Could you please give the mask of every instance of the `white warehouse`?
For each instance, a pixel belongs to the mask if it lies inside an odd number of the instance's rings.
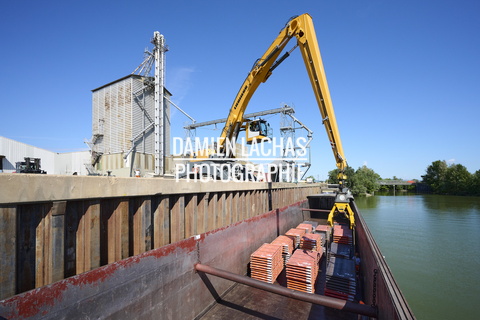
[[[88,173],[84,163],[90,162],[90,152],[88,151],[73,152],[67,153],[57,153],[30,145],[4,137],[0,136],[0,172],[8,173],[12,173],[16,171],[16,162],[23,162],[25,157],[41,159],[41,169],[50,174],[71,175],[75,173],[79,175],[87,175]]]

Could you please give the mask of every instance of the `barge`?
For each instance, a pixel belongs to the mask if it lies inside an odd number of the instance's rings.
[[[358,280],[358,296],[351,301],[324,296],[322,290],[327,264],[325,257],[320,261],[316,293],[304,293],[287,288],[282,274],[272,285],[249,277],[251,256],[262,244],[271,242],[291,229],[306,221],[326,222],[325,212],[334,203],[331,195],[319,194],[264,212],[235,222],[164,245],[22,293],[17,294],[0,301],[0,319],[81,319],[93,318],[138,319],[309,319],[355,319],[360,315],[367,318],[388,319],[415,319],[390,270],[354,202],[351,203],[356,223],[354,245],[361,258]],[[274,204],[286,197],[285,191],[273,197]],[[256,199],[269,198],[269,193],[255,193]],[[255,200],[248,200],[251,207]],[[253,286],[248,282],[255,282],[258,286]]]

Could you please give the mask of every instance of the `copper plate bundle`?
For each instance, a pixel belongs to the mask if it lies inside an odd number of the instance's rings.
[[[321,246],[321,235],[319,234],[307,233],[301,237],[300,244],[300,249],[304,249],[316,251],[320,250]]]
[[[282,247],[282,253],[283,261],[284,265],[285,265],[291,256],[293,252],[293,250],[294,242],[292,238],[284,235],[280,235],[274,240],[273,240],[271,244],[281,245]]]
[[[322,235],[322,246],[325,246],[327,240],[330,241],[331,231],[332,228],[328,225],[317,225],[315,229],[315,233]]]
[[[353,234],[352,229],[345,225],[336,224],[334,226],[333,241],[337,243],[348,244],[353,244]]]
[[[250,261],[251,277],[255,279],[270,283],[274,283],[283,268],[282,249],[282,245],[272,244],[268,244],[264,244],[258,249],[250,255]]]
[[[319,269],[319,262],[323,253],[309,250],[297,249],[287,263],[286,267],[287,287],[288,288],[303,292],[314,293],[315,281],[316,281]]]
[[[306,223],[302,223],[300,224],[295,228],[300,229],[304,229],[306,233],[311,233],[313,230],[313,228],[311,224]]]
[[[302,229],[292,228],[285,233],[285,235],[292,238],[294,242],[294,248],[296,248],[299,246],[300,242],[300,238],[306,233],[305,230],[306,229]]]

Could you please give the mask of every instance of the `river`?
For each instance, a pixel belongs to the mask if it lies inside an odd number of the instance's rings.
[[[480,297],[480,197],[441,196],[437,195],[403,195],[397,192],[397,196],[356,197],[356,202],[368,226],[387,261],[399,286],[413,311],[417,319],[479,319]]]

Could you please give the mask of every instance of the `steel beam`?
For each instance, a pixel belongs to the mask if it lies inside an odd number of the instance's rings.
[[[289,114],[294,113],[294,109],[288,106],[284,106],[284,107],[257,112],[243,115],[245,119],[257,117],[267,115],[281,113]],[[228,118],[224,118],[220,119],[203,122],[190,124],[190,125],[184,127],[184,129],[190,130],[193,129],[200,127],[226,122]]]

